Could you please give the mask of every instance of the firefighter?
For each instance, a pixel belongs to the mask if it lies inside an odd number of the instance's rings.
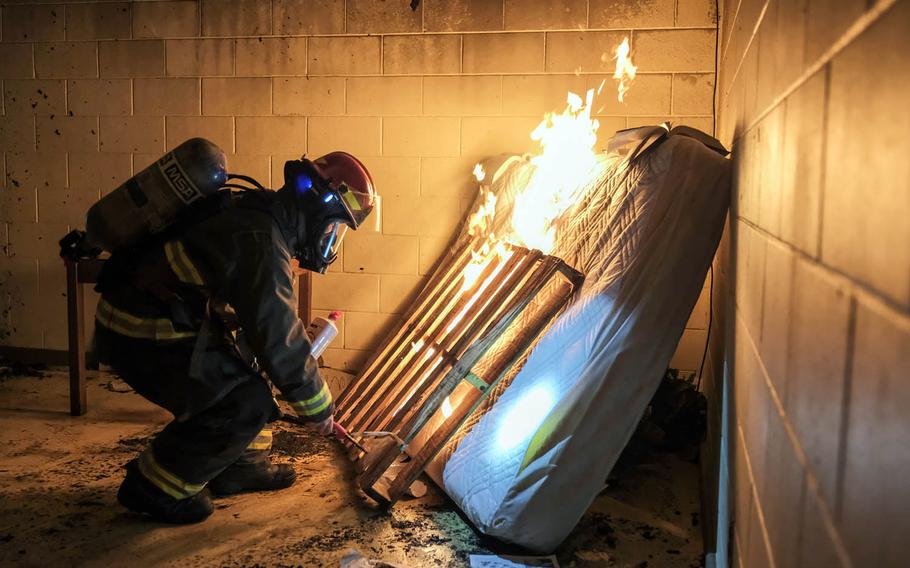
[[[280,489],[294,484],[297,475],[289,464],[272,464],[268,458],[272,437],[268,424],[279,416],[269,380],[297,413],[322,435],[333,429],[333,399],[320,374],[293,300],[291,259],[305,269],[321,273],[332,263],[347,228],[356,229],[372,211],[375,195],[371,177],[360,161],[345,152],[333,152],[312,162],[305,159],[285,163],[285,185],[278,191],[252,191],[206,199],[217,202],[158,236],[111,256],[100,276],[94,347],[101,361],[109,364],[137,393],[174,414],[174,418],[128,466],[117,499],[126,508],[165,522],[182,524],[203,521],[214,511],[210,495]],[[241,336],[250,349],[239,349],[237,338]]]

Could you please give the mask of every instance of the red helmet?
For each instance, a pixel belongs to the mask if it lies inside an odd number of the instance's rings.
[[[336,151],[325,155],[312,162],[314,167],[320,175],[328,184],[331,189],[337,193],[351,223],[351,227],[355,229],[361,225],[373,209],[375,202],[376,193],[371,176],[363,164],[356,158],[350,154],[340,151]]]

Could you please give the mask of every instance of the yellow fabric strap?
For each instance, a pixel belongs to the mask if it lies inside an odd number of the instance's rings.
[[[317,415],[328,407],[332,402],[332,395],[326,383],[323,383],[321,390],[314,396],[308,399],[301,401],[291,401],[290,404],[299,415],[310,416]]]
[[[178,240],[170,240],[165,245],[165,253],[171,269],[181,282],[199,286],[203,286],[204,282],[195,265],[188,256],[182,243]]]
[[[273,437],[271,429],[263,429],[249,445],[246,449],[253,450],[268,450],[271,448]]]
[[[142,318],[114,307],[103,298],[98,301],[95,319],[101,325],[122,335],[135,338],[157,340],[174,340],[194,337],[198,334],[194,331],[177,331],[174,327],[172,321],[166,318]]]
[[[204,487],[206,483],[198,484],[192,484],[185,481],[161,467],[154,458],[151,448],[147,448],[140,456],[138,464],[140,472],[147,480],[172,497],[179,500],[188,498],[200,492]]]

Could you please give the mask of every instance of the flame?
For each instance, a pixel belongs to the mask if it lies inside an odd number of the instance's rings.
[[[477,163],[474,167],[473,172],[474,177],[478,182],[482,182],[485,179],[486,173],[481,163]]]
[[[578,200],[598,162],[595,147],[599,122],[591,117],[594,89],[587,91],[585,98],[570,92],[567,97],[567,108],[560,114],[548,114],[531,134],[531,138],[538,142],[541,148],[541,153],[530,158],[535,170],[525,189],[516,198],[511,220],[512,234],[509,239],[529,248],[535,248],[549,254],[555,243],[555,222]]]
[[[628,38],[626,37],[616,50],[616,66],[613,76],[618,82],[618,101],[623,103],[625,94],[630,88],[631,83],[635,78],[637,67],[633,65],[630,56],[630,47]]]

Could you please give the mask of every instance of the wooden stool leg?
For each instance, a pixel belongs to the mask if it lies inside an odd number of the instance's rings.
[[[86,351],[84,333],[84,295],[78,276],[78,262],[65,261],[66,269],[67,293],[67,311],[70,385],[70,414],[74,416],[84,415],[87,409],[85,355]]]

